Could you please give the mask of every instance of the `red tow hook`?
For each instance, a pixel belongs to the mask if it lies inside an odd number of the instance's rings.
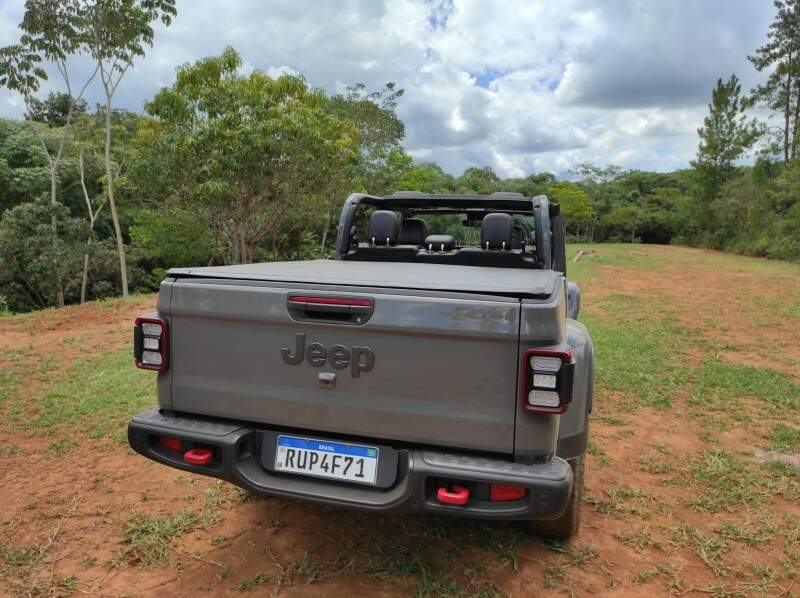
[[[186,463],[194,465],[206,465],[211,462],[213,455],[212,450],[207,448],[193,448],[184,453],[183,458]]]
[[[463,505],[467,503],[470,495],[468,489],[454,483],[452,486],[453,491],[451,492],[445,487],[439,487],[437,491],[437,498],[440,503],[454,505]]]

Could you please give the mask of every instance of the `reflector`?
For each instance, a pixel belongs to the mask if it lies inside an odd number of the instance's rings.
[[[490,486],[490,500],[495,502],[500,501],[513,501],[521,499],[525,496],[526,490],[524,486],[492,483]]]
[[[159,439],[159,444],[164,448],[173,452],[177,453],[181,453],[181,440],[177,438],[172,437],[168,437],[161,436]]]

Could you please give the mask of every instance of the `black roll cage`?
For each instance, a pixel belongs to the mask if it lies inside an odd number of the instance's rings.
[[[352,193],[343,205],[337,230],[336,250],[335,259],[341,260],[347,257],[355,231],[355,219],[358,208],[362,204],[381,209],[403,212],[412,211],[432,214],[479,213],[501,212],[511,214],[533,215],[534,229],[534,244],[537,269],[553,269],[566,275],[565,232],[563,218],[558,203],[550,203],[545,195],[528,198],[516,193],[495,193],[488,195],[429,194],[420,192],[399,192],[392,195],[383,197],[360,193]]]

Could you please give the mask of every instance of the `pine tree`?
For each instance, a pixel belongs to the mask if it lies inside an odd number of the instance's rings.
[[[704,124],[698,131],[700,142],[696,159],[692,162],[703,192],[703,200],[706,205],[716,199],[722,186],[734,173],[734,162],[744,156],[758,138],[759,130],[754,119],[748,121],[743,113],[740,82],[734,74],[726,81],[719,79],[712,93],[712,100],[709,106],[709,114],[704,120]]]
[[[763,106],[782,116],[782,126],[774,126],[780,132],[784,161],[787,162],[796,156],[800,128],[800,0],[775,0],[774,4],[778,12],[775,19],[769,28],[767,43],[756,50],[754,55],[747,57],[757,70],[770,72],[767,82],[752,89],[749,102]]]

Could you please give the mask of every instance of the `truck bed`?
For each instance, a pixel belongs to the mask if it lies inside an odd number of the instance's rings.
[[[275,262],[239,265],[170,269],[168,276],[176,278],[205,278],[251,280],[277,282],[386,288],[499,295],[522,298],[544,298],[552,295],[561,276],[551,270],[482,267],[454,265],[368,262],[333,260],[309,260],[290,262]]]

